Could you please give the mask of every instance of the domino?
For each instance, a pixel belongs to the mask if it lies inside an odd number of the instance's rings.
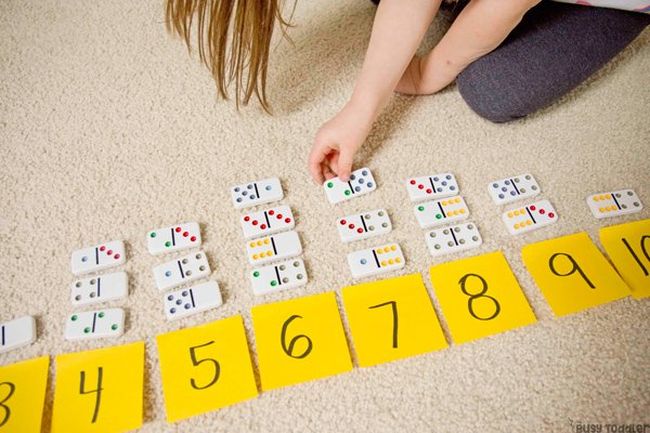
[[[87,305],[110,301],[125,298],[128,294],[128,280],[126,272],[117,272],[84,278],[77,280],[71,284],[71,303],[75,306]]]
[[[387,212],[385,209],[377,209],[361,213],[345,216],[337,220],[337,228],[342,242],[346,243],[364,239],[389,233],[392,229],[391,221]]]
[[[471,223],[463,223],[447,227],[435,229],[425,234],[425,241],[432,257],[459,252],[479,247],[482,243],[482,238],[476,224]]]
[[[0,353],[2,353],[32,344],[36,339],[36,326],[34,318],[31,316],[25,316],[6,322],[0,324]]]
[[[350,176],[350,180],[346,182],[342,181],[337,177],[324,182],[323,187],[330,203],[334,204],[354,198],[371,192],[376,189],[376,184],[373,176],[368,168],[362,168],[352,172]]]
[[[66,322],[64,336],[66,340],[85,340],[102,338],[117,337],[123,335],[125,314],[123,309],[119,308],[111,308],[102,310],[74,313],[69,316]]]
[[[594,217],[599,219],[612,217],[639,212],[643,209],[643,205],[635,192],[631,189],[619,190],[621,191],[606,192],[590,195],[587,199],[587,203]]]
[[[466,220],[469,215],[469,210],[462,196],[456,196],[454,197],[430,201],[415,206],[414,211],[416,218],[421,228],[428,228],[441,225],[452,222]]]
[[[261,295],[277,291],[295,288],[305,285],[308,281],[308,277],[303,260],[300,258],[294,258],[272,265],[265,266],[254,270],[250,272],[250,277],[252,289],[255,295]]]
[[[222,298],[218,284],[214,281],[210,281],[169,293],[164,296],[164,303],[165,313],[168,320],[178,319],[221,306],[222,304]]]
[[[397,243],[383,245],[378,247],[358,251],[348,254],[347,259],[353,278],[357,279],[369,276],[381,274],[404,268],[405,260],[401,248]]]
[[[231,188],[231,195],[234,207],[240,209],[272,202],[280,200],[285,196],[279,179],[275,177],[258,181],[238,185]]]
[[[124,242],[120,240],[116,240],[91,247],[79,249],[73,252],[71,256],[71,265],[72,273],[76,275],[80,275],[105,269],[121,265],[125,262],[125,249]]]
[[[195,222],[188,222],[164,228],[153,230],[147,233],[147,248],[151,255],[158,255],[171,252],[178,251],[200,246],[202,241],[201,237],[199,224]]]
[[[154,277],[157,287],[161,292],[209,275],[211,272],[207,257],[203,251],[198,251],[164,263],[153,268]]]
[[[511,235],[515,235],[531,231],[557,222],[559,217],[556,211],[548,200],[542,200],[522,207],[502,213],[502,219]]]
[[[521,175],[498,180],[491,182],[488,186],[488,191],[495,204],[500,205],[510,203],[521,199],[533,197],[539,194],[541,190],[535,178],[530,174],[526,173]]]
[[[295,228],[295,220],[292,212],[290,206],[280,206],[256,212],[252,212],[241,216],[241,223],[243,234],[245,239],[250,239],[262,236],[268,235]]]
[[[406,180],[406,188],[411,201],[416,202],[428,199],[432,199],[443,198],[459,194],[459,187],[454,175],[451,173],[442,173],[429,176],[411,178]]]
[[[256,266],[262,265],[274,261],[299,256],[302,252],[302,246],[297,232],[293,231],[289,231],[278,234],[261,238],[248,242],[246,246],[248,259],[251,265]]]

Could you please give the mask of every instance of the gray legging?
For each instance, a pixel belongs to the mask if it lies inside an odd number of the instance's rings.
[[[519,24],[498,48],[469,65],[457,78],[456,82],[460,93],[466,102],[476,113],[493,122],[506,122],[523,117],[552,103],[584,81],[626,47],[650,22],[650,16],[642,13],[543,1],[528,12]]]

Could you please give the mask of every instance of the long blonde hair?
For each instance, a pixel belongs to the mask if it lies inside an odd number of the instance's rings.
[[[190,52],[192,27],[196,19],[196,34],[199,57],[213,75],[219,95],[225,99],[229,99],[228,88],[234,82],[234,92],[237,108],[240,104],[247,105],[254,93],[264,109],[269,112],[270,108],[266,92],[269,53],[271,41],[276,21],[284,35],[290,23],[282,17],[280,0],[167,0],[166,11],[166,24],[167,30],[183,39]]]

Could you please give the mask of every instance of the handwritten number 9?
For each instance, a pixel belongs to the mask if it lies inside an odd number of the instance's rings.
[[[190,384],[194,389],[199,390],[203,390],[208,388],[214,385],[218,380],[220,376],[220,365],[218,361],[212,358],[208,358],[198,359],[196,355],[196,350],[210,345],[215,343],[214,341],[210,341],[200,345],[190,347],[189,350],[191,359],[193,366],[198,366],[203,363],[207,362],[213,364],[214,371],[212,379],[206,384],[202,386],[199,386],[194,378],[190,378]]]
[[[304,358],[310,354],[313,348],[313,344],[311,339],[308,336],[301,334],[294,336],[290,341],[288,345],[286,343],[286,334],[289,324],[293,321],[298,318],[302,319],[302,316],[297,315],[293,315],[285,321],[282,327],[281,336],[281,344],[284,352],[289,356],[296,359],[300,359]],[[306,348],[302,353],[298,354],[294,354],[294,348],[297,342],[304,339],[307,344]]]
[[[463,293],[469,297],[468,302],[468,309],[471,316],[479,320],[485,321],[494,319],[500,312],[500,303],[493,297],[485,294],[487,291],[487,283],[484,278],[477,274],[467,274],[459,280],[459,284]],[[494,312],[492,315],[485,317],[481,317],[476,314],[473,307],[473,302],[476,300],[481,298],[490,299],[494,305]],[[482,285],[482,289],[478,293],[474,294],[469,293],[466,286],[470,277],[478,279]]]
[[[549,259],[549,267],[552,273],[558,276],[562,277],[571,275],[577,271],[583,279],[588,285],[592,289],[596,288],[586,275],[582,269],[571,255],[564,253],[554,253]],[[572,266],[568,272],[564,273],[559,272],[556,267],[555,262],[558,257],[566,257],[569,262]]]
[[[5,403],[11,398],[15,391],[15,385],[10,382],[1,382],[0,386],[7,386],[9,390],[6,396],[0,402],[0,407],[4,411],[4,415],[0,421],[0,427],[3,427],[7,423],[9,419],[11,414],[11,410]]]

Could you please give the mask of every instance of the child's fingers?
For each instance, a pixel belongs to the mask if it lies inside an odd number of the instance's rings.
[[[353,161],[354,153],[353,149],[349,146],[343,146],[340,150],[338,157],[337,173],[340,179],[344,181],[348,181],[351,173],[352,165]]]
[[[326,158],[327,154],[329,153],[329,149],[325,146],[315,144],[313,147],[309,157],[309,169],[312,176],[315,182],[320,183],[324,182],[324,179],[322,167],[322,163]]]

